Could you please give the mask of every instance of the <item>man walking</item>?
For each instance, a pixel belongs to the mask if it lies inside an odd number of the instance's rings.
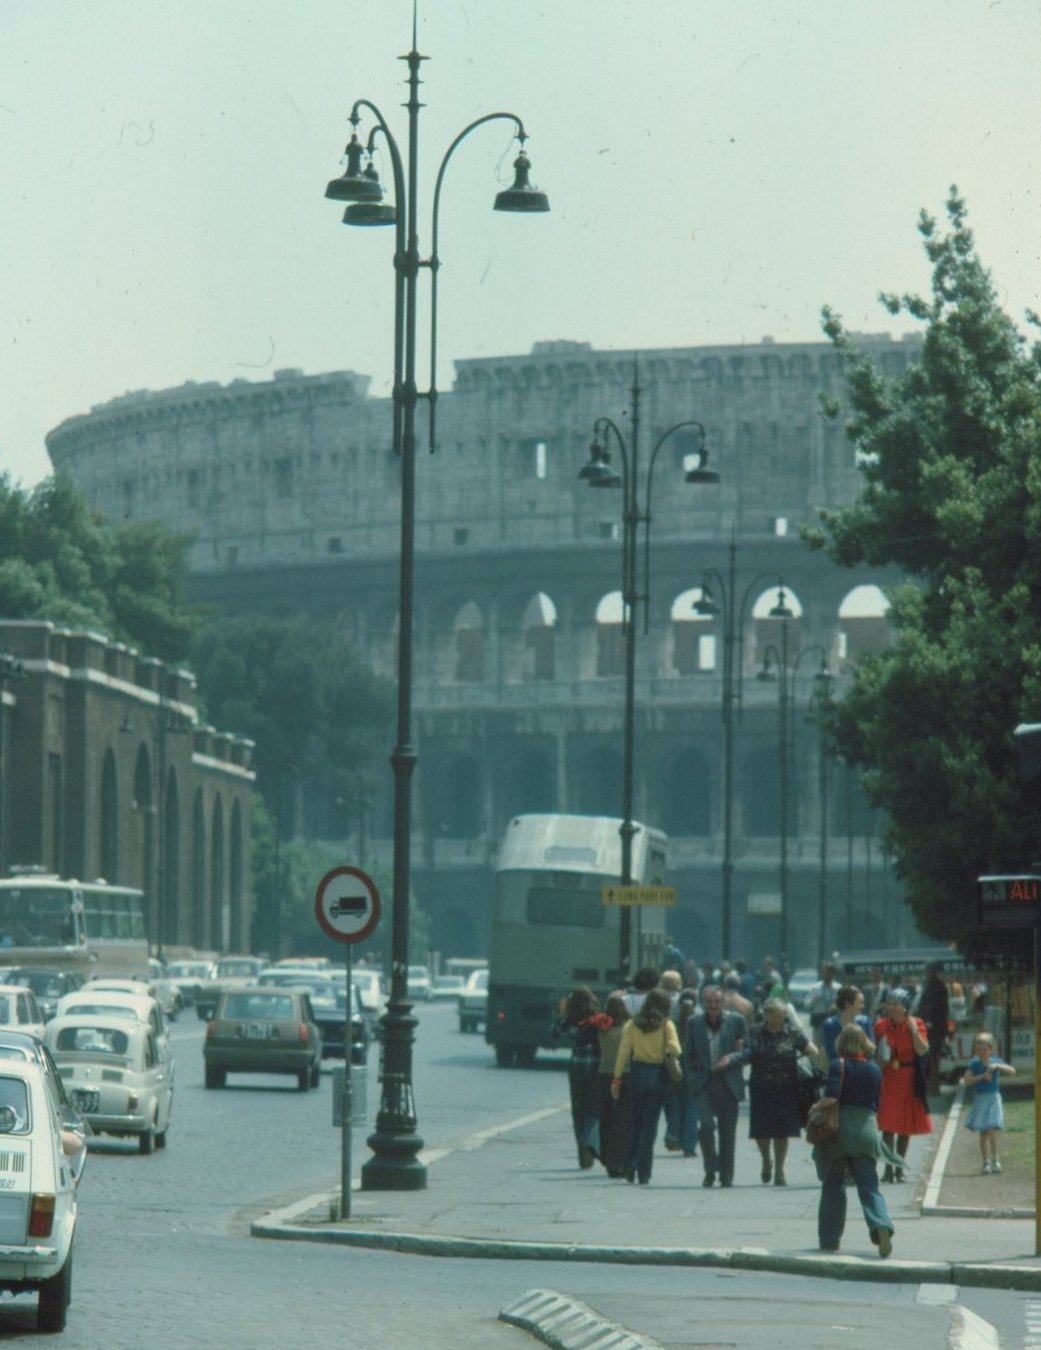
[[[699,1137],[705,1169],[703,1186],[712,1187],[718,1177],[722,1187],[731,1187],[733,1182],[738,1106],[744,1095],[744,1084],[741,1066],[731,1064],[730,1056],[743,1049],[748,1032],[744,1016],[724,1009],[723,990],[712,985],[703,992],[703,1009],[687,1021],[684,1050],[687,1070],[687,1087],[700,1120]]]

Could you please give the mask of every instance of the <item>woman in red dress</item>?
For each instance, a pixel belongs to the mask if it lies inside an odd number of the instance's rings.
[[[932,1124],[925,1095],[928,1044],[926,1026],[920,1019],[909,1014],[912,998],[909,990],[898,988],[890,991],[885,1004],[885,1014],[875,1022],[874,1029],[882,1075],[882,1083],[878,1119],[885,1145],[895,1148],[900,1159],[906,1157],[910,1136],[932,1133]],[[904,1181],[904,1170],[886,1165],[883,1182]],[[916,1071],[916,1063],[920,1058],[924,1061]]]

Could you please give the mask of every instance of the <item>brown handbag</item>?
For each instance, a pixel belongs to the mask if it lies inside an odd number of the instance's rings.
[[[839,1135],[839,1097],[821,1097],[811,1106],[805,1130],[806,1139],[813,1147],[832,1143]],[[839,1094],[840,1096],[844,1072],[844,1060],[840,1060],[840,1069]]]

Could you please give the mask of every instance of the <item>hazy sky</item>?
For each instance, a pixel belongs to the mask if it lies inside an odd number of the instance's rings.
[[[503,108],[524,118],[535,182],[550,195],[552,214],[527,218],[492,213],[493,193],[513,180],[508,124],[480,128],[454,155],[444,190],[441,225],[441,385],[450,384],[452,358],[528,352],[533,341],[567,337],[616,348],[819,338],[820,305],[831,302],[854,329],[899,331],[877,303],[878,290],[923,289],[929,277],[915,228],[920,207],[940,215],[949,184],[957,182],[1010,314],[1040,305],[1038,252],[1041,239],[1041,21],[1036,0],[420,0],[419,48],[426,56],[420,163],[422,251],[429,247],[429,200],[440,157],[457,131],[480,114]],[[129,390],[207,380],[266,379],[279,368],[364,371],[382,393],[391,372],[392,231],[347,229],[323,188],[339,172],[351,101],[362,95],[376,102],[405,142],[403,53],[410,47],[412,0],[2,0],[0,15],[0,468],[28,485],[49,472],[43,434],[64,418]]]

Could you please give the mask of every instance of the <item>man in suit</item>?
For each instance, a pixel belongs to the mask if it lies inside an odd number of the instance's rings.
[[[687,1072],[687,1087],[700,1120],[699,1135],[705,1171],[703,1186],[712,1187],[718,1176],[721,1186],[730,1187],[733,1181],[736,1133],[739,1104],[745,1095],[742,1067],[731,1063],[731,1057],[744,1048],[748,1032],[747,1022],[740,1013],[725,1010],[722,989],[711,985],[702,994],[703,1009],[687,1021],[684,1050]]]

